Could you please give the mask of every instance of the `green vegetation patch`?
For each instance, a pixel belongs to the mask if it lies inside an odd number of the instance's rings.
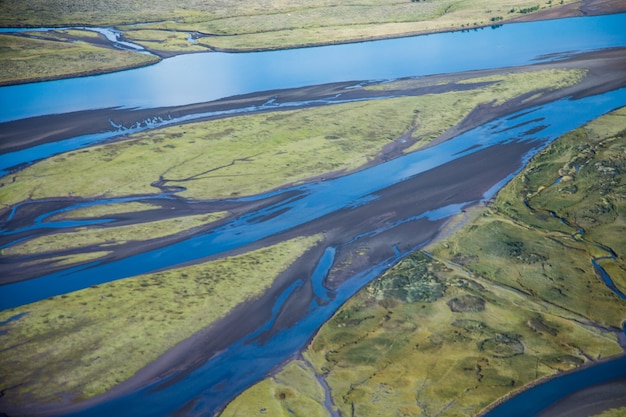
[[[124,38],[134,43],[141,45],[145,48],[152,51],[166,51],[189,52],[206,52],[207,48],[195,43],[190,42],[188,33],[182,32],[159,30],[141,29],[143,30],[130,30],[124,31]]]
[[[323,374],[331,389],[333,400],[343,415],[378,415],[382,416],[415,415],[465,416],[476,414],[484,407],[512,390],[562,369],[570,369],[578,366],[590,357],[607,357],[621,352],[615,336],[581,324],[579,316],[503,287],[469,277],[458,267],[445,265],[418,252],[402,262],[346,303],[318,333],[305,354],[319,374]],[[444,295],[436,300],[404,303],[395,297],[382,299],[375,289],[397,273],[394,269],[405,270],[418,259],[424,278],[434,274],[446,289]],[[453,300],[471,300],[465,304],[483,306],[454,312],[448,307]],[[532,320],[559,332],[538,332],[527,324]]]
[[[534,158],[527,167],[498,194],[490,210],[485,212],[451,239],[435,246],[432,253],[464,265],[478,276],[502,283],[566,308],[572,309],[603,325],[620,326],[624,318],[621,302],[598,278],[591,263],[593,257],[604,257],[610,255],[603,247],[610,248],[618,257],[600,261],[623,292],[626,285],[624,279],[626,246],[623,239],[626,210],[626,185],[623,176],[615,174],[626,169],[624,130],[626,126],[626,109],[620,109],[564,136]]]
[[[381,279],[377,280],[370,286],[370,290],[376,299],[383,300],[386,298],[393,298],[406,303],[421,301],[426,302],[432,302],[442,297],[445,291],[445,287],[435,274],[428,269],[429,261],[418,253],[410,256],[400,265],[384,275]]]
[[[479,297],[472,295],[465,295],[458,297],[456,297],[448,301],[448,305],[451,311],[456,313],[469,312],[480,312],[485,310],[485,300]]]
[[[74,219],[97,218],[106,216],[126,213],[141,212],[158,209],[160,206],[151,204],[139,202],[127,202],[123,203],[119,203],[101,204],[84,207],[64,212],[52,217],[51,220],[55,221],[67,219]]]
[[[134,241],[140,241],[158,238],[171,235],[214,222],[226,216],[228,212],[218,212],[214,213],[176,217],[175,218],[115,227],[99,227],[79,228],[75,231],[47,234],[1,250],[0,255],[21,255],[50,252],[86,247],[96,245],[103,247],[108,247]]]
[[[0,6],[0,26],[38,26],[91,24],[96,25],[117,25],[128,23],[155,22],[151,27],[201,30],[210,33],[235,35],[257,33],[278,33],[300,29],[318,29],[333,27],[349,29],[357,25],[381,25],[397,23],[414,23],[413,29],[409,32],[468,27],[493,23],[552,6],[552,1],[540,6],[531,0],[508,0],[496,2],[492,0],[474,0],[470,2],[458,0],[420,1],[368,0],[363,1],[349,0],[338,4],[329,0],[314,0],[304,4],[289,0],[271,1],[242,0],[235,2],[188,0],[177,2],[162,0],[150,1],[142,0],[131,2],[115,0],[106,3],[90,0],[77,4],[68,0],[52,2],[42,0],[31,0],[19,2],[3,2]],[[376,35],[383,36],[390,33],[384,30]]]
[[[91,252],[75,254],[58,256],[52,256],[32,261],[25,262],[21,265],[25,266],[34,265],[41,263],[52,264],[50,265],[56,266],[69,265],[76,264],[98,259],[103,257],[111,253],[110,251],[89,251]]]
[[[290,0],[274,1],[239,0],[235,2],[188,0],[181,2],[140,0],[131,2],[116,0],[105,2],[90,0],[78,3],[66,0],[52,2],[44,0],[0,2],[0,27],[36,27],[76,25],[119,26],[126,38],[136,40],[148,49],[182,53],[217,48],[232,50],[272,49],[344,42],[447,30],[469,29],[497,24],[524,14],[555,6],[552,1],[539,5],[533,0],[436,0],[387,0],[345,1],[340,4],[327,0],[315,0],[303,3]],[[89,72],[102,72],[148,64],[157,58],[129,52],[110,50],[110,56],[93,55],[93,51],[76,56],[66,53],[50,54],[54,47],[47,44],[32,44],[28,46],[16,42],[11,45],[14,52],[36,48],[37,52],[30,57],[28,65],[15,63],[10,55],[0,55],[4,67],[10,69],[4,82],[22,82],[39,78],[57,78]],[[188,32],[200,32],[206,35],[193,44],[187,41]],[[139,26],[132,24],[154,22]],[[573,2],[561,0],[560,4]]]
[[[5,35],[0,35],[0,60],[2,67],[0,74],[0,84],[60,78],[70,76],[100,73],[145,65],[157,62],[159,58],[149,55],[103,47],[80,41],[70,42],[74,38],[66,36],[61,32],[55,32],[53,36],[48,34],[48,39],[33,39],[21,36]],[[85,31],[84,37],[89,37],[92,32]],[[73,35],[77,35],[74,30]]]
[[[314,371],[304,362],[297,359],[288,363],[279,373],[256,384],[247,390],[228,405],[220,415],[224,417],[253,416],[265,416],[288,417],[292,416],[307,417],[330,417],[329,411],[324,407],[325,391],[317,380]]]
[[[595,179],[588,179],[600,189],[609,190],[603,196],[610,204],[612,214],[603,213],[593,224],[608,228],[623,225],[621,182],[597,169],[596,160],[613,163],[619,171],[621,159],[625,158],[623,133],[626,109],[620,109],[562,137],[531,161],[526,168],[497,195],[491,207],[473,210],[457,232],[428,247],[436,257],[430,258],[420,253],[411,255],[349,300],[319,331],[303,355],[329,384],[333,400],[343,415],[374,415],[379,416],[416,415],[462,416],[475,415],[489,404],[514,390],[544,377],[581,366],[590,359],[604,358],[623,353],[615,334],[602,329],[611,325],[617,332],[626,316],[626,307],[596,276],[591,265],[588,235],[593,235],[593,227],[582,236],[540,208],[536,196],[548,189],[563,186],[554,183],[560,169],[576,158],[586,161],[582,166],[594,167]],[[405,288],[435,281],[443,290],[435,297],[408,298]],[[618,256],[613,265],[623,260],[623,239],[609,234],[606,239]],[[555,210],[566,205],[556,192],[549,200]],[[581,169],[566,172],[574,180],[583,173]],[[583,194],[581,202],[596,198],[592,191],[586,199]],[[608,412],[607,416],[620,415],[621,409]],[[523,202],[530,198],[531,210]]]
[[[156,359],[167,350],[224,316],[238,304],[258,296],[271,285],[275,278],[308,249],[320,241],[321,235],[295,239],[245,254],[206,263],[124,279],[0,312],[0,322],[24,313],[22,317],[1,326],[0,345],[0,368],[4,370],[0,385],[0,390],[6,390],[6,400],[21,404],[32,400],[47,401],[94,396],[129,378],[140,369]]]
[[[599,414],[595,415],[595,417],[622,417],[626,416],[626,407],[621,407],[619,408],[612,408],[603,412]]]
[[[377,156],[384,146],[410,131],[416,142],[409,150],[414,150],[429,142],[462,120],[476,105],[500,98],[509,99],[522,93],[548,87],[560,79],[572,82],[578,79],[579,71],[533,71],[527,78],[528,82],[521,88],[515,75],[506,75],[493,89],[488,86],[469,91],[452,91],[446,93],[332,105],[324,107],[235,117],[170,127],[133,135],[123,141],[65,153],[35,164],[12,176],[11,181],[0,181],[0,200],[6,207],[27,199],[76,195],[85,197],[159,193],[152,183],[163,177],[163,185],[182,186],[187,190],[181,193],[185,197],[200,199],[255,194],[291,183],[297,183],[329,172],[356,170]]]

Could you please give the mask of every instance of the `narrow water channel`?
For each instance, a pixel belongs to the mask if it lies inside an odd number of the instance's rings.
[[[358,80],[386,80],[435,74],[524,65],[563,58],[571,54],[626,45],[626,14],[502,25],[493,30],[489,28],[359,43],[252,53],[205,53],[182,55],[164,60],[155,65],[116,73],[4,87],[0,87],[0,122],[42,115],[66,113],[75,111],[110,108],[156,108],[205,102],[231,96],[255,92]]]
[[[402,182],[413,181],[418,194],[420,177],[432,170],[496,147],[517,146],[517,170],[536,152],[557,137],[617,107],[626,105],[626,88],[612,92],[579,100],[563,100],[494,121],[434,147],[422,150],[357,173],[329,181],[310,184],[283,191],[297,196],[255,212],[249,213],[209,232],[165,248],[115,262],[102,264],[94,263],[89,266],[4,286],[0,298],[1,307],[6,308],[108,281],[147,272],[234,248],[294,228],[310,224],[342,210],[354,211],[368,204],[374,204],[384,190]],[[167,415],[193,402],[193,415],[209,415],[247,387],[261,379],[274,367],[304,347],[316,330],[350,297],[364,285],[426,241],[404,250],[393,249],[387,259],[369,267],[334,290],[327,289],[323,283],[338,246],[328,248],[310,277],[296,277],[275,301],[271,314],[260,327],[227,348],[190,373],[138,391],[76,414],[83,416],[135,415],[156,416]],[[274,324],[285,304],[305,284],[314,291],[306,314],[290,327],[275,328]],[[389,228],[397,227],[405,223],[439,221],[459,212],[462,207],[475,201],[454,201],[454,196],[447,196],[453,201],[425,212],[413,212],[409,217],[397,219]],[[516,172],[505,170],[500,176],[491,178],[491,183],[484,186],[482,198],[492,193]],[[377,228],[350,237],[344,243],[385,232]],[[388,210],[400,201],[388,201]],[[482,163],[476,169],[485,170]],[[253,221],[260,217],[268,220]],[[362,199],[363,205],[354,203]]]

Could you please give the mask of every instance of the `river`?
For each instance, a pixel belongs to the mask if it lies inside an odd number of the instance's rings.
[[[192,415],[209,415],[303,347],[319,327],[356,291],[427,240],[391,250],[388,256],[367,267],[332,291],[322,283],[338,249],[361,239],[373,239],[407,224],[418,225],[441,222],[466,206],[488,198],[511,178],[532,155],[562,134],[616,108],[626,105],[626,89],[620,89],[576,100],[563,99],[495,120],[440,144],[343,177],[289,188],[266,195],[231,200],[235,203],[275,198],[279,201],[250,211],[216,228],[171,245],[106,264],[97,262],[1,287],[0,308],[5,309],[109,281],[145,273],[226,252],[285,232],[319,225],[332,216],[358,216],[363,207],[393,210],[395,206],[400,214],[383,227],[342,232],[343,239],[326,248],[310,278],[297,279],[283,289],[263,324],[184,376],[141,389],[77,413],[81,416],[130,415],[165,416],[192,405]],[[179,56],[148,67],[118,73],[0,88],[1,118],[3,122],[48,114],[103,108],[153,108],[202,102],[244,93],[344,81],[387,80],[438,73],[522,65],[561,58],[569,54],[626,45],[626,14],[507,25],[495,28],[344,45],[246,54],[211,53]],[[417,192],[430,171],[447,168],[464,158],[475,158],[498,153],[509,155],[510,167],[493,167],[487,183],[468,194],[442,195],[434,206],[422,206],[407,214],[402,201],[381,201],[383,194],[399,184],[410,184]],[[275,328],[276,317],[306,284],[315,292],[303,316],[292,326]],[[67,137],[42,154],[29,149],[18,155],[35,159],[109,138],[117,133],[113,125],[111,131],[86,144]],[[45,219],[49,213],[20,228],[2,231],[4,235],[42,227],[56,227]],[[3,169],[15,164],[17,154],[5,154]],[[112,200],[102,199],[88,204],[106,204]],[[156,198],[172,198],[167,192]],[[61,229],[75,224],[57,224]],[[137,131],[155,127],[140,126]]]

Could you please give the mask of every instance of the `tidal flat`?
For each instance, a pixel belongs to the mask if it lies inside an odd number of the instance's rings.
[[[320,329],[298,362],[308,363],[307,370],[330,388],[331,401],[280,380],[280,372],[254,386],[235,399],[220,415],[263,415],[263,409],[280,410],[274,415],[287,415],[288,401],[314,401],[320,406],[327,403],[326,416],[338,411],[343,415],[425,415],[458,416],[477,415],[494,401],[540,379],[624,353],[617,336],[623,326],[626,313],[623,301],[606,286],[591,266],[598,244],[613,250],[616,259],[605,259],[620,287],[624,272],[623,224],[626,213],[623,177],[616,174],[626,159],[626,108],[621,108],[561,137],[531,160],[527,166],[484,207],[474,207],[450,225],[452,233],[408,257],[355,295]],[[566,219],[569,225],[547,212],[553,209]],[[585,220],[585,232],[582,236],[576,219]],[[616,408],[601,415],[620,415]],[[596,228],[616,232],[598,234]]]

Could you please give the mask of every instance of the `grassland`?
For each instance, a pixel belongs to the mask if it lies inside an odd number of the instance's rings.
[[[185,32],[174,31],[170,30],[133,29],[124,31],[124,37],[129,40],[144,47],[148,50],[162,52],[167,51],[172,52],[206,52],[207,48],[189,40],[189,34]]]
[[[77,39],[93,37],[93,32],[75,30],[71,31],[48,33],[32,33],[39,38],[30,38],[22,36],[0,35],[0,60],[2,67],[0,74],[0,84],[8,84],[16,82],[24,82],[106,72],[141,66],[157,62],[158,58],[154,56],[104,47]]]
[[[76,249],[93,246],[108,247],[126,243],[130,241],[140,241],[159,238],[171,235],[209,224],[222,218],[228,214],[227,212],[220,212],[198,215],[182,216],[170,219],[134,224],[125,226],[90,228],[82,227],[70,232],[52,233],[0,250],[0,255],[20,255],[55,252],[70,249]]]
[[[242,395],[241,400],[230,404],[221,415],[224,417],[253,416],[269,415],[275,417],[330,417],[328,410],[323,406],[326,395],[324,389],[317,380],[314,372],[307,363],[299,360],[293,360],[274,376],[266,379],[250,388]]]
[[[623,407],[619,408],[613,408],[595,416],[596,417],[621,417],[625,415],[626,415],[626,407]]]
[[[543,9],[556,6],[557,2],[540,4],[527,0],[506,1],[474,0],[470,2],[456,0],[406,1],[383,0],[345,1],[340,5],[328,0],[314,0],[305,4],[288,0],[278,1],[262,1],[246,0],[234,2],[187,0],[175,3],[162,0],[148,2],[144,0],[132,2],[115,1],[103,3],[92,0],[77,5],[70,1],[47,2],[42,0],[32,0],[21,2],[3,2],[0,6],[0,25],[8,27],[23,26],[46,26],[90,24],[95,25],[118,25],[148,22],[155,22],[147,27],[191,29],[211,34],[230,35],[275,32],[279,38],[280,33],[296,29],[337,28],[343,27],[349,30],[351,26],[412,23],[435,21],[435,26],[441,30],[502,21],[491,17],[500,17],[504,20],[529,12],[531,8]],[[386,34],[384,27],[378,31],[378,36]],[[565,1],[557,4],[571,3]]]
[[[0,383],[0,390],[9,390],[14,402],[74,400],[94,396],[129,378],[136,372],[168,350],[225,315],[238,304],[260,295],[274,282],[275,278],[308,249],[320,240],[321,235],[295,239],[245,254],[206,263],[120,280],[0,312],[0,322],[21,314],[20,318],[0,326],[3,334],[0,338],[0,368],[4,370]]]
[[[0,3],[0,27],[53,27],[78,25],[117,26],[123,30],[124,37],[156,52],[183,53],[217,49],[237,51],[284,48],[355,41],[438,31],[467,29],[496,24],[535,11],[556,6],[557,2],[538,3],[533,0],[471,0],[376,1],[372,0],[343,2],[339,5],[328,0],[316,0],[305,3],[290,1],[260,1],[246,0],[234,2],[189,0],[178,2],[141,0],[132,2],[114,1],[105,3],[91,0],[85,2],[31,0],[21,2],[13,1]],[[0,82],[11,83],[105,72],[153,63],[159,58],[130,52],[109,50],[86,44],[72,44],[55,34],[55,41],[23,39],[12,36],[0,36],[0,61],[7,70]],[[200,33],[200,37],[194,44],[188,41],[188,33]],[[560,0],[558,4],[570,3],[572,0]],[[148,25],[132,25],[148,21]]]
[[[72,196],[90,197],[103,196],[109,197],[139,194],[154,194],[162,192],[150,184],[161,179],[164,186],[183,186],[186,190],[178,194],[187,198],[202,199],[255,194],[288,184],[337,171],[353,171],[373,160],[384,146],[409,133],[416,143],[407,150],[413,150],[426,144],[459,122],[479,104],[505,100],[555,85],[574,85],[585,75],[582,70],[544,70],[505,74],[488,85],[479,84],[471,91],[451,91],[444,93],[333,105],[325,107],[242,116],[170,127],[132,135],[122,141],[61,154],[35,164],[15,174],[0,180],[0,200],[5,208],[27,199]],[[394,88],[392,83],[384,88]]]
[[[52,217],[53,221],[72,219],[94,219],[106,216],[110,216],[123,213],[146,212],[150,210],[154,210],[159,208],[158,206],[146,203],[136,202],[125,202],[123,203],[115,203],[95,205],[83,207],[60,213]]]
[[[617,253],[614,278],[626,276],[622,265],[626,251],[623,240],[624,194],[623,164],[626,160],[626,108],[622,108],[564,136],[534,158],[518,176],[500,191],[489,207],[475,208],[458,231],[427,247],[434,257],[418,252],[408,257],[349,300],[319,331],[304,354],[305,358],[330,387],[333,400],[343,416],[409,416],[422,415],[453,416],[475,415],[495,400],[538,379],[599,359],[622,353],[614,333],[608,331],[622,326],[626,316],[624,304],[598,279],[591,266],[591,258],[596,255],[592,242],[609,246]],[[254,397],[255,405],[275,403],[277,399],[257,390],[255,395],[245,392],[229,406],[236,409]],[[545,211],[553,210],[573,224],[585,218],[586,232],[583,237]],[[295,396],[302,395],[315,399],[294,385]],[[598,205],[611,210],[587,210]]]

